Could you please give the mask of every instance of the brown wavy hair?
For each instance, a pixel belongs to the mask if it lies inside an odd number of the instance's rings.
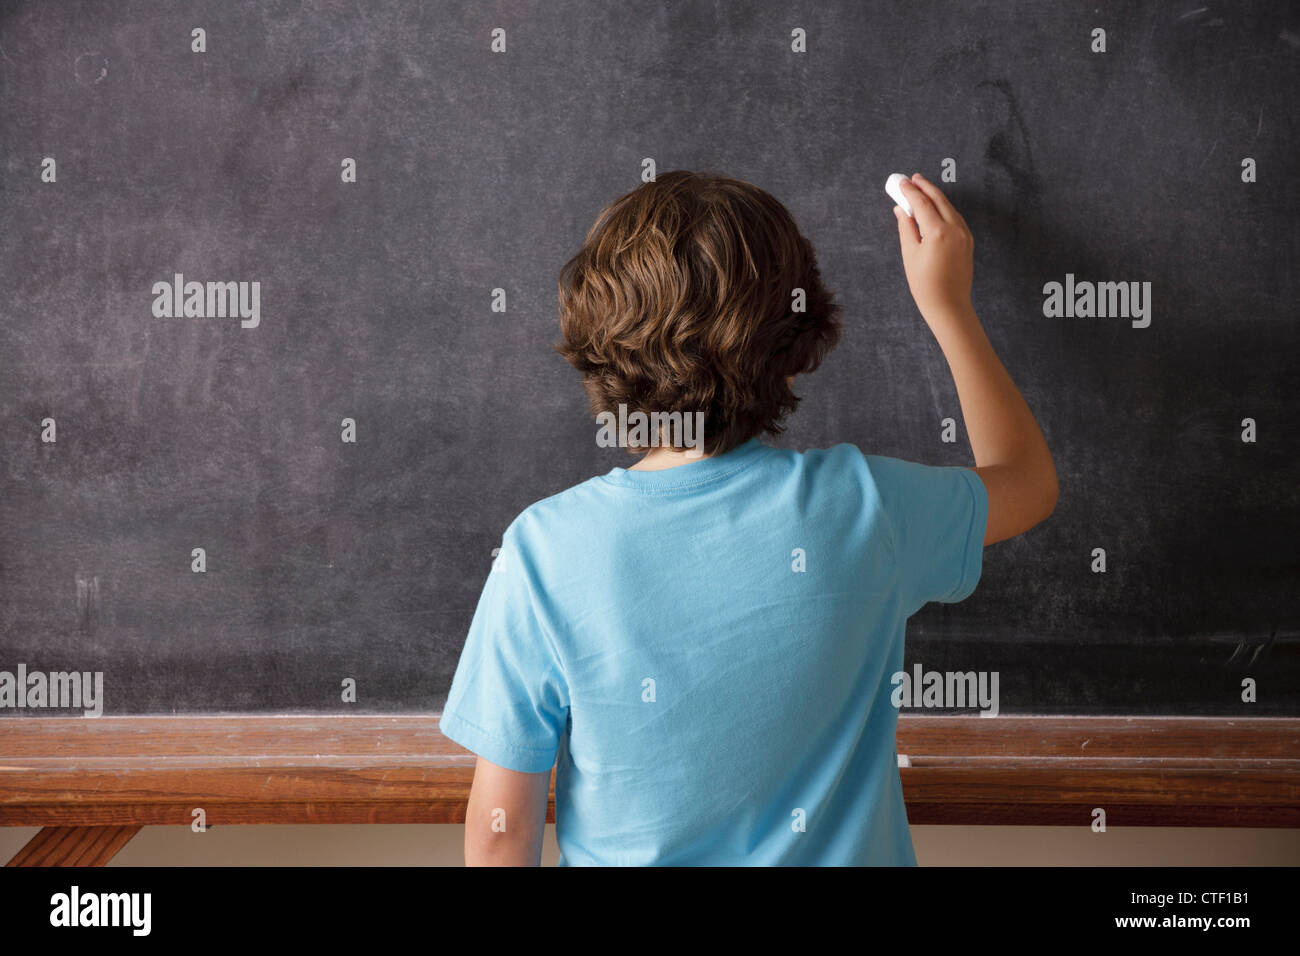
[[[557,285],[562,342],[554,348],[579,370],[594,414],[617,411],[619,404],[648,415],[657,412],[704,413],[705,454],[719,455],[762,433],[780,434],[783,420],[799,403],[786,378],[814,371],[840,339],[840,309],[822,282],[814,250],[781,202],[753,184],[710,173],[672,171],[620,197],[602,210],[579,251],[562,267]],[[803,310],[793,311],[795,289],[804,291]]]

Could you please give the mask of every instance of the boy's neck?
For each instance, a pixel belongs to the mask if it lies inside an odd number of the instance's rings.
[[[657,447],[651,449],[646,455],[628,469],[642,471],[659,471],[702,460],[709,457],[702,449],[679,449],[663,447]]]

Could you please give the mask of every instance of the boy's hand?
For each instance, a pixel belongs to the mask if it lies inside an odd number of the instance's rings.
[[[973,238],[964,220],[939,189],[917,173],[910,179],[901,179],[901,188],[912,208],[915,218],[908,217],[899,206],[895,206],[905,271],[911,293],[923,317],[934,331],[936,324],[964,318],[972,312],[971,291],[973,272]]]

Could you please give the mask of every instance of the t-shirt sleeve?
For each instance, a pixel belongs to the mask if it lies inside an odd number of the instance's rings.
[[[897,572],[908,616],[927,602],[956,603],[973,593],[982,571],[983,541],[987,524],[988,498],[982,480],[971,468],[960,466],[931,466],[878,456],[867,456],[892,531]]]
[[[439,724],[443,735],[494,764],[520,772],[543,772],[552,769],[562,735],[567,727],[569,708],[567,687],[551,636],[539,619],[534,573],[526,555],[508,531],[480,597]]]

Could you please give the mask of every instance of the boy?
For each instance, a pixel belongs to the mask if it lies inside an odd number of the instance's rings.
[[[848,443],[800,454],[760,443],[796,405],[792,377],[814,371],[839,338],[839,308],[822,284],[814,253],[779,201],[752,185],[721,177],[674,171],[636,189],[606,208],[560,276],[561,352],[580,371],[595,412],[704,413],[703,449],[664,446],[670,435],[641,436],[642,459],[530,506],[509,526],[480,600],[440,724],[443,733],[479,756],[467,812],[465,851],[468,864],[538,864],[551,768],[555,763],[557,833],[562,865],[915,864],[897,766],[891,676],[902,669],[905,619],[929,601],[960,602],[977,586],[984,546],[1022,533],[1050,515],[1058,498],[1054,464],[1035,419],[995,355],[970,304],[974,244],[965,222],[936,186],[916,175],[902,186],[916,220],[895,209],[908,288],[951,366],[977,467],[931,467],[863,453]]]

